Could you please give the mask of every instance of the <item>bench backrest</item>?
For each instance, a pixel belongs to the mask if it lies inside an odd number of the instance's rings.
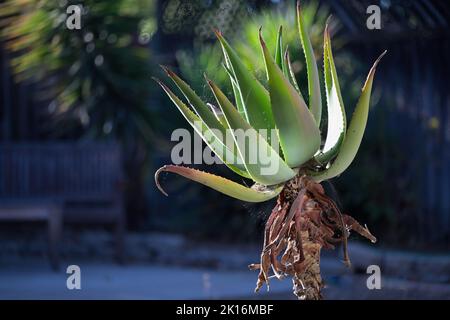
[[[110,201],[117,195],[118,183],[122,178],[121,155],[119,146],[114,143],[105,143],[91,142],[89,143],[57,143],[35,144],[0,144],[0,199],[53,197],[65,200]]]

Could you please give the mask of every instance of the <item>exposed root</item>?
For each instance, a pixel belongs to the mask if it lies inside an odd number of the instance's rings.
[[[373,242],[377,241],[367,228],[362,226],[350,216],[342,214],[333,200],[326,195],[322,186],[305,176],[297,176],[288,183],[278,197],[277,204],[271,213],[266,223],[264,235],[264,243],[259,264],[250,264],[249,269],[259,271],[255,292],[259,291],[265,282],[269,291],[269,279],[273,277],[281,279],[291,275],[294,294],[300,299],[322,299],[321,292],[323,285],[320,273],[320,252],[322,248],[333,249],[336,244],[342,243],[345,264],[350,267],[350,261],[347,249],[347,240],[350,230],[355,231]],[[271,269],[274,276],[269,276]]]

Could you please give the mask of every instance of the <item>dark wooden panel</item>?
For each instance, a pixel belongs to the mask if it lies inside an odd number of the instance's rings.
[[[117,193],[118,183],[122,178],[119,147],[115,144],[88,143],[88,144],[68,143],[42,144],[0,144],[0,198],[60,197],[65,199],[89,201],[89,200],[112,201]]]

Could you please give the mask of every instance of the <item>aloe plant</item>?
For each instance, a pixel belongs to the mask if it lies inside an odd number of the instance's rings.
[[[342,242],[345,265],[350,265],[347,249],[348,231],[353,230],[375,243],[376,238],[350,216],[342,214],[333,200],[325,194],[320,182],[338,176],[347,169],[355,157],[363,137],[367,121],[372,87],[376,66],[385,52],[376,60],[369,72],[353,114],[348,126],[332,51],[328,22],[324,31],[323,54],[324,83],[326,102],[322,102],[318,68],[311,43],[302,16],[300,6],[297,2],[297,20],[299,36],[307,65],[308,92],[303,95],[293,75],[287,48],[283,44],[281,26],[273,56],[265,43],[260,29],[259,38],[267,76],[267,86],[262,85],[247,68],[240,57],[220,32],[215,31],[224,54],[224,65],[229,75],[234,95],[235,106],[214,82],[207,79],[221,113],[213,112],[181,78],[168,69],[164,69],[188,101],[190,108],[161,81],[156,80],[188,121],[223,162],[236,173],[255,182],[251,188],[215,175],[184,166],[166,165],[156,171],[155,180],[159,189],[165,193],[159,183],[160,172],[172,172],[207,186],[229,196],[248,202],[262,202],[277,197],[277,204],[267,219],[260,262],[250,265],[250,269],[259,271],[256,287],[257,292],[265,283],[269,289],[269,278],[275,277],[281,279],[287,276],[292,276],[294,294],[300,299],[320,299],[323,285],[319,265],[321,248],[332,248]],[[217,134],[229,130],[236,136],[237,130],[257,131],[253,142],[263,149],[270,160],[278,163],[276,173],[264,174],[263,160],[256,155],[251,162],[248,156],[250,146],[235,138],[232,148],[225,142],[222,134]],[[281,147],[278,151],[275,142],[258,133],[262,130],[275,130]],[[322,103],[327,107],[327,130],[322,134],[319,129],[322,118]]]

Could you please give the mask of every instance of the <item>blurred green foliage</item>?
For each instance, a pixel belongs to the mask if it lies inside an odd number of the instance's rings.
[[[17,81],[34,81],[38,90],[38,98],[48,103],[47,111],[54,125],[48,130],[56,136],[82,136],[97,137],[114,136],[120,140],[137,138],[144,139],[150,136],[151,114],[146,104],[149,96],[150,66],[151,56],[147,44],[156,30],[154,0],[118,0],[114,1],[102,0],[51,0],[47,1],[25,0],[8,0],[0,5],[1,35],[8,49],[13,52],[11,65]],[[66,10],[71,5],[79,5],[82,9],[80,29],[69,29],[66,25],[66,21],[70,15]]]
[[[297,29],[295,11],[292,6],[281,6],[269,9],[264,9],[261,13],[247,12],[244,16],[239,18],[239,22],[230,21],[231,27],[212,22],[208,25],[210,37],[213,37],[213,29],[217,28],[223,32],[225,37],[232,43],[233,47],[239,54],[249,70],[253,71],[258,79],[265,83],[265,68],[258,36],[258,31],[261,26],[266,44],[275,51],[277,35],[279,27],[283,26],[283,41],[288,47],[294,71],[299,79],[302,91],[307,93],[306,68]],[[228,88],[227,92],[231,93],[231,88],[228,77],[222,65],[222,54],[219,44],[215,41],[211,43],[211,39],[197,38],[193,50],[179,50],[176,55],[182,74],[193,87],[200,93],[206,92],[202,75],[204,71],[210,77],[222,88]],[[318,1],[309,1],[302,6],[302,11],[311,35],[311,40],[314,48],[322,48],[323,31],[329,12],[328,8],[323,5],[319,6]],[[322,52],[316,51],[316,57],[321,65]],[[332,39],[337,48],[342,45],[342,41]],[[333,24],[335,31],[339,25]]]

